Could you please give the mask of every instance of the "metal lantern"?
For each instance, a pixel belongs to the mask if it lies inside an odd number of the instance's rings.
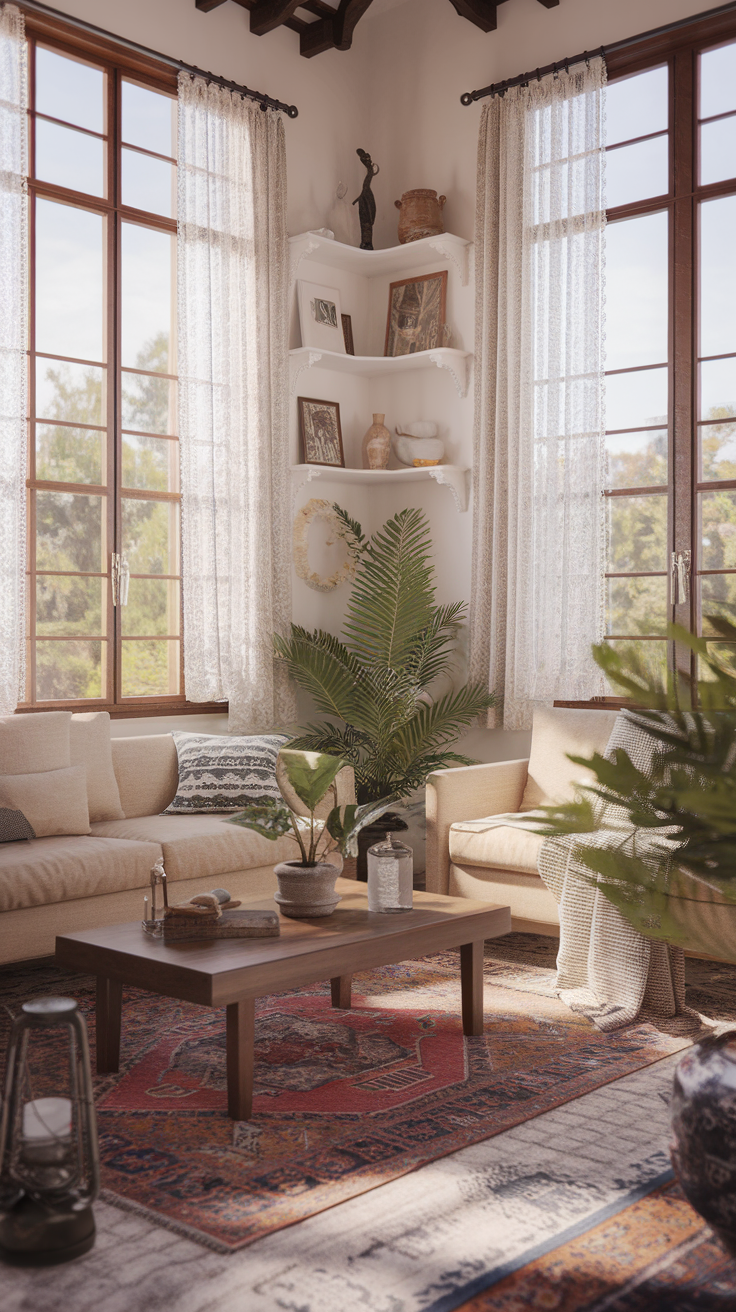
[[[95,1243],[95,1226],[92,1205],[99,1192],[99,1156],[86,1025],[73,999],[47,997],[23,1004],[22,1014],[14,1021],[9,1040],[0,1132],[0,1258],[15,1265],[45,1265],[67,1261],[88,1251]]]

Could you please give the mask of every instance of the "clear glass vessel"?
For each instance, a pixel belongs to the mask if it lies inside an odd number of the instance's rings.
[[[388,833],[383,841],[369,848],[367,856],[368,876],[368,911],[382,913],[398,913],[413,909],[413,850],[400,842],[392,833]]]

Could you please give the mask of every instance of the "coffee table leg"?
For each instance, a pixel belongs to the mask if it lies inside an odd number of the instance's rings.
[[[461,957],[461,981],[463,1030],[466,1035],[482,1035],[484,1028],[483,1003],[483,941],[463,944],[460,949]]]
[[[228,1113],[233,1120],[250,1120],[252,1112],[254,1061],[255,999],[249,998],[226,1006],[226,1053],[227,1075]]]
[[[331,978],[331,994],[332,1006],[335,1008],[346,1009],[351,1009],[351,991],[352,975],[345,975]]]
[[[98,1073],[118,1072],[119,1068],[122,998],[122,981],[98,975],[96,994],[96,1064]]]

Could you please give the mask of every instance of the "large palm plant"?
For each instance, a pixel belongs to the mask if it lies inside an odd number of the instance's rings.
[[[355,767],[357,800],[363,804],[391,794],[404,797],[423,784],[431,771],[451,765],[473,763],[450,749],[460,732],[493,703],[493,697],[478,684],[434,690],[450,673],[456,639],[465,615],[464,603],[436,606],[429,526],[421,510],[409,508],[398,513],[368,540],[359,525],[335,505],[342,527],[342,534],[358,565],[346,616],[343,641],[326,632],[293,625],[289,639],[275,638],[276,651],[298,685],[310,694],[317,709],[331,719],[307,724],[290,746],[341,757]]]

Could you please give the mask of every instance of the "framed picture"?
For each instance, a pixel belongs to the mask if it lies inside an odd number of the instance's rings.
[[[346,354],[343,332],[339,290],[321,285],[298,281],[298,300],[302,346]]]
[[[346,353],[352,356],[355,354],[354,347],[351,316],[346,314],[341,314],[344,341]]]
[[[447,280],[447,271],[415,276],[390,284],[388,312],[384,355],[393,357],[403,356],[435,348],[442,344],[442,331],[445,324]]]
[[[344,460],[339,403],[323,400],[299,397],[298,401],[303,463],[340,467],[344,467]]]

